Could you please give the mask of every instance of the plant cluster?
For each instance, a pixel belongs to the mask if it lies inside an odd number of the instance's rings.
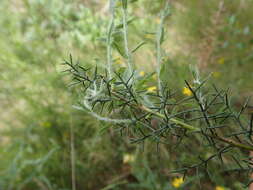
[[[247,115],[251,108],[245,104],[240,112],[241,100],[252,93],[252,21],[252,1],[191,1],[187,0],[171,1],[171,6],[158,17],[158,13],[164,6],[164,0],[128,0],[127,10],[122,9],[126,4],[120,0],[110,1],[97,0],[89,1],[51,0],[1,0],[0,5],[0,72],[0,101],[1,105],[0,128],[1,135],[0,142],[0,189],[47,189],[51,190],[84,189],[138,189],[153,190],[192,189],[241,190],[249,177],[250,157],[247,150],[204,135],[212,135],[192,91],[184,81],[185,78],[192,89],[202,101],[211,126],[224,125],[213,129],[218,136],[242,145],[250,145],[250,116]],[[70,75],[62,76],[59,63],[71,49],[74,58],[80,60],[78,65],[71,59],[67,62],[77,88],[66,89]],[[193,68],[194,74],[193,80],[187,66],[199,63],[202,78]],[[77,99],[80,95],[78,110],[70,107]],[[186,129],[188,125],[197,131]],[[213,72],[206,81],[205,76]],[[89,81],[82,80],[84,74]],[[189,174],[185,180],[183,173]],[[252,100],[248,99],[248,104],[252,104]],[[77,71],[70,69],[73,65]],[[215,103],[210,101],[216,97]],[[200,60],[206,60],[205,65]]]
[[[107,38],[107,63],[106,68],[96,66],[95,68],[87,68],[75,63],[70,55],[70,60],[64,62],[69,68],[65,71],[71,73],[74,82],[70,85],[79,85],[82,89],[80,100],[78,104],[75,108],[83,110],[99,120],[110,123],[115,128],[122,133],[127,132],[133,143],[142,143],[146,140],[149,139],[157,143],[157,151],[159,151],[159,144],[167,144],[172,146],[175,153],[178,150],[187,152],[192,159],[176,160],[179,169],[173,172],[179,172],[185,175],[197,174],[202,171],[210,176],[213,174],[209,171],[209,165],[214,163],[219,165],[227,172],[241,172],[249,175],[252,171],[252,162],[249,156],[249,151],[253,151],[252,132],[253,128],[253,115],[249,118],[243,114],[248,105],[249,100],[248,98],[243,107],[237,112],[230,103],[229,89],[218,89],[214,83],[211,89],[206,88],[206,84],[210,76],[202,79],[197,69],[193,69],[193,81],[185,81],[184,93],[188,96],[182,98],[177,90],[170,89],[166,82],[161,79],[161,73],[163,73],[162,59],[164,55],[162,47],[164,40],[164,23],[165,19],[170,13],[170,6],[167,2],[164,9],[161,13],[160,22],[157,29],[155,49],[157,68],[156,72],[144,75],[139,73],[134,66],[132,56],[143,44],[131,50],[128,44],[128,0],[121,0],[122,22],[122,28],[119,32],[122,34],[124,41],[124,49],[123,58],[126,63],[127,67],[118,68],[113,66],[112,54],[114,41],[114,33],[116,30],[114,22],[115,12],[115,0],[110,0],[111,20],[108,27]],[[157,75],[157,83],[154,84],[153,75]]]

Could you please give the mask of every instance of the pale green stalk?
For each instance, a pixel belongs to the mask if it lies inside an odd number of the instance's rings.
[[[127,61],[127,65],[130,72],[131,74],[133,71],[132,58],[130,50],[129,52],[128,41],[128,30],[127,21],[128,17],[127,10],[127,0],[123,0],[121,1],[122,3],[122,9],[123,19],[122,17],[123,21],[123,33],[124,43],[125,53]]]
[[[161,95],[162,90],[162,86],[160,76],[162,64],[162,49],[161,47],[163,35],[164,23],[164,21],[167,16],[169,12],[169,3],[166,3],[165,9],[162,12],[160,18],[160,22],[157,30],[156,37],[156,54],[157,54],[156,58],[157,66],[158,90]]]
[[[112,79],[112,61],[113,63],[112,56],[112,33],[114,29],[114,25],[115,9],[115,0],[110,0],[110,9],[109,7],[111,15],[110,21],[108,26],[107,39],[107,69],[109,77],[109,79]]]
[[[75,141],[73,122],[73,115],[71,112],[70,125],[70,138],[71,136],[70,140],[71,156],[71,178],[72,186],[72,190],[76,190],[76,171],[75,164],[76,166],[75,153]]]

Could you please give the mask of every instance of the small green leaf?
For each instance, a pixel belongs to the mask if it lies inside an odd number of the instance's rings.
[[[126,58],[126,56],[124,52],[123,47],[122,48],[120,44],[118,44],[115,40],[113,43],[113,46],[118,52],[122,57]]]
[[[100,134],[104,134],[111,126],[112,125],[106,125],[102,127],[99,131]]]
[[[127,5],[128,1],[127,3],[128,0],[122,0],[122,5],[124,9],[127,9]]]
[[[130,18],[127,22],[127,25],[131,24],[135,19],[136,21],[136,17],[134,17]],[[122,29],[123,27],[123,23],[118,24],[115,28],[118,29]]]
[[[130,52],[134,53],[136,51],[145,44],[147,43],[143,41],[143,42],[140,43]]]
[[[161,31],[160,43],[161,45],[164,41],[164,29],[163,27]]]

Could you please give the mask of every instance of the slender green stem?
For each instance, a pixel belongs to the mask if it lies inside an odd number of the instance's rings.
[[[168,14],[169,10],[169,3],[166,3],[165,9],[162,12],[160,18],[160,22],[157,30],[156,37],[156,54],[157,70],[158,90],[161,95],[162,89],[161,78],[160,74],[162,65],[162,50],[161,46],[163,39],[164,21]]]
[[[107,39],[107,68],[108,74],[110,79],[112,79],[112,61],[113,63],[112,58],[112,35],[114,28],[115,6],[115,0],[110,0],[110,8],[111,16],[110,21],[108,26]]]
[[[70,152],[71,158],[71,178],[72,186],[72,190],[76,190],[76,171],[75,154],[75,141],[73,122],[73,115],[71,112],[70,125],[70,144],[71,154]]]
[[[122,0],[122,9],[123,19],[122,17],[123,21],[123,33],[124,43],[125,53],[127,61],[127,65],[130,72],[130,75],[133,71],[132,59],[131,52],[129,51],[128,42],[128,26],[127,21],[128,17],[127,8],[127,0]]]
[[[251,146],[233,141],[233,140],[216,135],[212,135],[206,134],[205,135],[211,138],[213,138],[231,145],[238,148],[247,150],[252,151],[253,151],[253,146]],[[201,129],[194,126],[188,124],[184,122],[174,118],[170,118],[170,122],[171,121],[183,128],[189,131],[194,132],[201,132]],[[147,112],[156,116],[163,119],[166,119],[166,116],[160,113],[154,111],[148,108],[143,105],[128,104],[131,106],[131,107],[139,109],[145,112]],[[122,97],[115,92],[112,92],[115,96],[116,97],[124,101],[128,101],[123,97]]]
[[[194,132],[200,132],[200,129],[185,123],[179,120],[172,118],[171,117],[170,121],[174,122],[174,123],[179,125],[186,129],[191,131]],[[165,119],[167,118],[162,114],[157,112],[155,112],[152,110],[144,106],[139,107],[144,111],[145,111],[149,113],[153,113],[152,114],[157,116],[158,117]]]
[[[238,143],[234,141],[233,140],[218,136],[218,135],[214,136],[209,136],[209,137],[217,139],[233,146],[236,147],[247,150],[253,151],[253,146],[246,145],[241,143]]]

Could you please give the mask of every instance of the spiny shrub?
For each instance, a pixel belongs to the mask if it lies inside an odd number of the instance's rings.
[[[168,75],[166,80],[161,79],[165,71],[163,65],[164,52],[162,46],[164,41],[165,31],[164,25],[166,17],[170,16],[170,4],[166,2],[164,10],[161,13],[156,35],[155,51],[156,57],[156,72],[148,74],[141,73],[136,70],[132,55],[145,43],[142,43],[133,49],[129,48],[128,31],[128,11],[129,1],[125,0],[118,1],[110,0],[110,21],[108,26],[106,42],[107,46],[107,62],[105,67],[101,66],[97,66],[89,68],[84,67],[80,64],[76,64],[70,55],[70,60],[64,62],[69,68],[65,71],[71,73],[74,82],[70,85],[77,85],[82,91],[78,104],[73,107],[84,111],[101,121],[109,123],[105,128],[112,127],[122,133],[127,133],[132,143],[142,143],[147,140],[150,140],[157,144],[157,151],[159,151],[159,144],[167,144],[172,147],[171,154],[177,154],[176,158],[172,156],[170,161],[175,163],[176,169],[171,172],[182,173],[184,177],[188,175],[200,175],[204,174],[212,178],[213,173],[222,172],[238,172],[245,176],[252,172],[252,162],[248,152],[253,151],[252,133],[253,127],[253,115],[249,118],[244,112],[248,104],[249,100],[248,98],[243,107],[237,112],[231,103],[228,89],[218,89],[215,84],[209,85],[207,82],[211,75],[202,78],[197,69],[192,69],[193,73],[193,81],[185,80],[185,87],[183,93],[187,96],[182,98],[176,89],[170,89],[166,82],[170,76]],[[112,58],[113,52],[118,50],[127,67],[120,67],[115,66]],[[116,38],[119,34],[122,35],[124,51],[120,51],[114,46]],[[121,11],[122,24],[120,29],[115,27],[116,12]],[[179,157],[182,152],[187,153],[187,156]],[[120,6],[115,7],[115,2],[120,3]],[[176,79],[171,78],[175,84],[177,79]],[[153,81],[155,75],[157,80]],[[246,184],[251,184],[249,180]]]

